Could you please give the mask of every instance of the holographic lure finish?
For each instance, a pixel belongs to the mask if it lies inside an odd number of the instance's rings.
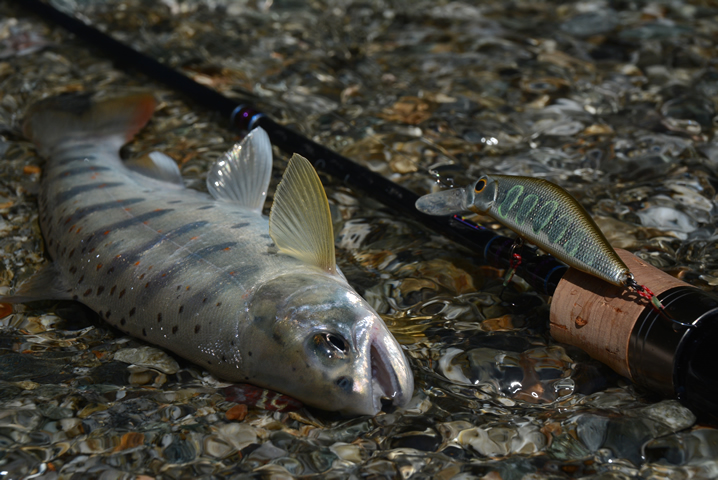
[[[439,192],[423,196],[417,202],[417,208],[424,213],[437,215],[455,213],[467,210],[490,216],[528,241],[572,267],[593,275],[615,285],[625,285],[631,276],[628,268],[616,253],[589,213],[563,188],[545,180],[521,176],[485,175],[468,187]]]

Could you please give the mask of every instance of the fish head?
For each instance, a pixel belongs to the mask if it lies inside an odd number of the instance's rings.
[[[465,188],[467,191],[466,195],[471,198],[469,205],[469,209],[475,213],[486,214],[495,203],[498,195],[498,181],[488,175],[484,175],[478,179],[475,183]]]
[[[250,306],[250,315],[257,330],[251,334],[250,349],[261,352],[252,355],[249,368],[254,378],[260,379],[266,387],[286,393],[309,405],[350,415],[373,415],[382,410],[406,405],[413,394],[413,375],[401,348],[380,317],[367,302],[346,284],[333,277],[322,275],[284,275],[262,286],[255,294]]]

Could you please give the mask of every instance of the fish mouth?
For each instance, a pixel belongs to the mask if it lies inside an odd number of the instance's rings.
[[[425,195],[419,198],[416,202],[415,206],[420,212],[431,215],[449,215],[469,210],[470,201],[469,203],[468,193],[466,188],[455,188]]]
[[[392,366],[400,362],[391,362],[390,353],[385,348],[373,341],[370,348],[370,361],[372,381],[372,396],[374,411],[377,412],[382,411],[389,413],[406,404],[410,398],[409,384],[414,382],[406,379],[412,376],[403,375],[404,382],[401,381],[397,372]],[[407,368],[405,359],[401,358],[400,364]],[[401,350],[397,353],[402,356]],[[407,385],[402,385],[402,383],[407,383]],[[413,390],[413,384],[410,389]]]

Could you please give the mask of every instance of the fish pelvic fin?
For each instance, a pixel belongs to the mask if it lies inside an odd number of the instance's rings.
[[[27,280],[14,290],[13,295],[4,296],[0,296],[0,303],[9,303],[14,304],[45,300],[73,300],[72,288],[62,280],[62,275],[54,263],[48,263]]]
[[[269,219],[269,233],[280,252],[294,257],[315,266],[333,275],[337,275],[333,229],[328,201],[319,177],[309,161],[298,154],[294,154],[290,161],[278,186]]]
[[[207,187],[210,194],[217,200],[237,204],[261,212],[266,198],[272,171],[272,147],[267,134],[262,128],[258,127],[253,130],[240,142],[218,159],[210,169],[207,176]]]
[[[146,155],[141,156],[125,161],[124,164],[128,169],[154,179],[175,184],[180,186],[184,186],[180,170],[177,164],[172,158],[165,154],[157,151],[153,151]]]
[[[35,143],[43,156],[49,156],[58,150],[74,144],[91,142],[108,143],[118,149],[132,138],[147,122],[154,112],[156,101],[150,94],[140,93],[116,97],[96,99],[89,93],[66,93],[39,101],[30,108],[23,123],[23,134]]]

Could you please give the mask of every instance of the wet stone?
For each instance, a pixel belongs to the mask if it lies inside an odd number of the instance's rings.
[[[320,172],[328,196],[337,239],[337,262],[350,283],[376,307],[410,359],[417,387],[408,407],[372,417],[350,418],[305,407],[289,396],[246,384],[230,385],[194,365],[150,344],[137,343],[72,301],[0,307],[0,469],[10,478],[329,478],[412,478],[514,480],[582,478],[716,478],[715,430],[674,401],[660,401],[573,348],[555,343],[547,329],[551,298],[539,295],[519,276],[503,289],[504,267],[483,260],[484,252],[453,243],[342,180]],[[716,9],[705,2],[464,2],[268,1],[188,0],[178,1],[100,0],[92,2],[63,2],[63,10],[97,26],[204,85],[242,102],[250,100],[278,121],[418,194],[466,185],[482,174],[528,175],[562,184],[592,214],[615,247],[622,247],[684,281],[709,290],[718,285],[718,251],[715,247],[717,163],[716,122]],[[68,239],[55,231],[43,237],[37,226],[48,213],[37,206],[47,165],[22,132],[22,118],[36,99],[60,93],[94,90],[105,96],[128,91],[151,91],[161,105],[151,121],[121,152],[126,159],[160,150],[178,162],[188,187],[204,190],[207,169],[242,136],[177,94],[85,48],[81,41],[6,2],[0,4],[0,178],[0,295],[10,294],[52,257],[72,252]],[[82,286],[116,299],[147,283],[90,285],[85,271]],[[288,158],[276,148],[270,198]],[[499,234],[515,236],[488,217],[472,215],[470,219]],[[108,319],[122,323],[115,307]],[[146,305],[134,306],[133,322]]]

